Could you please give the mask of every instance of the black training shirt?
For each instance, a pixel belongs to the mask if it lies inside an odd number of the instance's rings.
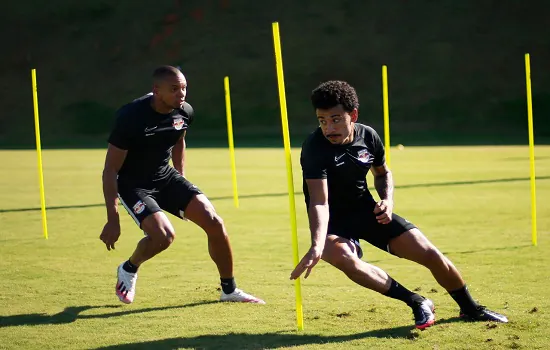
[[[118,174],[118,181],[122,181],[128,184],[139,185],[166,178],[169,173],[171,153],[173,147],[193,120],[193,111],[192,106],[185,102],[180,109],[176,109],[168,114],[162,114],[155,111],[151,105],[152,94],[150,93],[125,105],[118,110],[114,127],[107,141],[117,147],[128,151],[126,158]]]
[[[300,161],[303,174],[303,189],[307,206],[309,207],[309,194],[306,179],[327,179],[328,187],[328,200],[330,212],[352,209],[356,206],[373,203],[374,200],[367,186],[366,176],[372,165],[381,167],[385,162],[385,154],[384,147],[379,136],[373,128],[356,122],[353,128],[355,132],[353,142],[343,145],[333,145],[325,138],[320,127],[308,136],[302,146]]]

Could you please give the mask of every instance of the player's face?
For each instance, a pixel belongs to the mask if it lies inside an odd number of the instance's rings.
[[[155,86],[157,94],[162,102],[167,106],[175,109],[180,108],[184,101],[186,96],[187,90],[187,83],[185,78],[182,73],[175,76],[169,77],[160,82]]]
[[[345,111],[341,105],[338,105],[329,109],[316,109],[317,118],[318,120],[324,136],[333,144],[347,144],[353,140],[353,136],[354,124],[357,120],[358,113],[357,108],[350,112]]]

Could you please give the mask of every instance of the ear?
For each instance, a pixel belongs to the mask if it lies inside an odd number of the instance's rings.
[[[153,84],[152,89],[152,91],[154,95],[158,94],[159,88],[157,84]]]
[[[358,109],[356,108],[354,108],[353,111],[352,111],[349,113],[351,118],[351,122],[355,123],[356,121],[357,123],[358,117]]]

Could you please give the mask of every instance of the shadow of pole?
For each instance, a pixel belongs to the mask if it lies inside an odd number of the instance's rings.
[[[394,186],[397,189],[423,188],[468,185],[515,182],[529,181],[531,178],[526,177],[524,178],[515,178],[495,179],[464,181],[443,182],[416,184],[400,185]],[[52,206],[45,208],[48,210],[73,209],[99,207],[103,207],[105,203],[99,203],[95,204],[72,205],[56,206]],[[266,193],[260,194],[240,195],[239,198],[248,199],[255,198],[279,197],[288,195],[288,191],[283,193]],[[2,213],[36,211],[40,211],[41,207],[33,207],[29,208],[0,209],[0,213]],[[220,200],[233,200],[233,196],[219,196],[217,197],[209,197],[209,199],[213,201]],[[545,180],[550,179],[550,176],[541,176],[536,178],[539,180]],[[302,192],[295,192],[294,195],[302,195]]]

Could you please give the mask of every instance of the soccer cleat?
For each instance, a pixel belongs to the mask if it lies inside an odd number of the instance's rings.
[[[508,323],[508,320],[506,316],[500,314],[493,311],[489,310],[483,305],[478,305],[474,310],[469,312],[465,312],[461,309],[459,316],[465,320],[478,321],[491,321],[503,323]]]
[[[415,321],[415,327],[418,329],[423,330],[428,327],[432,326],[435,322],[435,307],[432,301],[428,299],[426,299],[420,303],[414,305],[412,308]]]
[[[123,267],[124,263],[118,266],[117,273],[117,282],[115,290],[118,297],[123,303],[129,304],[133,302],[135,294],[136,283],[137,277],[137,273],[130,273],[124,270]]]
[[[228,294],[227,294],[222,291],[221,294],[220,301],[225,302],[243,302],[248,303],[265,304],[265,302],[264,301],[249,294],[248,294],[241,290],[237,288],[232,293]]]

